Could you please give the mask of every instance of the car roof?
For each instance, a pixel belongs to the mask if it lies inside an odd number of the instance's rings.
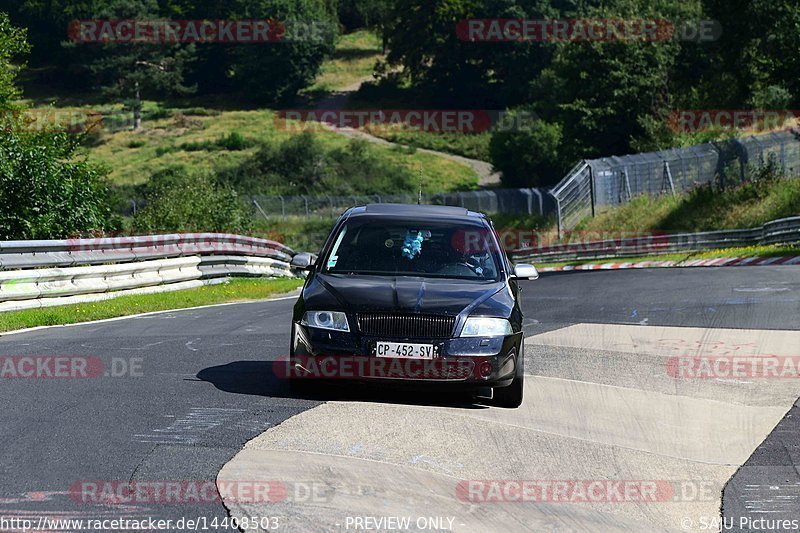
[[[455,219],[470,220],[483,219],[487,218],[482,213],[474,212],[462,207],[437,205],[400,204],[394,203],[381,203],[379,204],[368,204],[364,206],[354,207],[345,212],[344,216],[383,215],[398,217],[418,218]]]

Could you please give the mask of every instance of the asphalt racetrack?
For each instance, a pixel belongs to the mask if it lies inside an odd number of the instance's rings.
[[[786,530],[800,517],[800,413],[787,416],[800,395],[800,374],[723,373],[728,367],[696,367],[692,361],[734,357],[796,359],[800,350],[800,266],[661,269],[552,274],[524,284],[526,397],[519,410],[499,409],[467,398],[369,386],[327,388],[305,396],[293,392],[273,375],[273,362],[287,355],[292,298],[171,312],[83,325],[43,329],[0,336],[0,399],[0,455],[0,530],[22,530],[21,519],[48,531],[92,530],[90,519],[159,519],[199,521],[191,530],[231,530],[229,516],[249,522],[248,530],[313,531],[718,531],[723,520],[733,531]],[[61,357],[80,364],[68,377],[50,376]],[[243,497],[240,488],[268,484],[267,497]],[[34,376],[13,375],[32,361],[39,365]],[[762,528],[764,519],[787,521]]]

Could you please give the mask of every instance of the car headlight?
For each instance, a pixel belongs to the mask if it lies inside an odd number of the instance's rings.
[[[332,330],[349,332],[349,325],[347,319],[346,314],[342,312],[322,311],[309,311],[304,314],[301,324],[311,327]]]
[[[499,318],[473,317],[468,317],[462,330],[460,337],[481,337],[502,336],[511,335],[513,332],[512,326],[508,320]]]

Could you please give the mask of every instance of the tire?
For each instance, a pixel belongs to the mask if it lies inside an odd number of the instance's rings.
[[[510,385],[505,387],[494,388],[492,402],[495,406],[507,408],[517,408],[523,403],[524,387],[524,338],[520,345],[520,352],[517,358],[517,362],[514,379]]]

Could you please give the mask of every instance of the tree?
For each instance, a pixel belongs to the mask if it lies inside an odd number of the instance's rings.
[[[723,30],[721,38],[708,48],[715,61],[710,64],[706,77],[713,80],[717,88],[724,87],[724,94],[714,93],[715,98],[729,96],[729,105],[776,108],[800,102],[800,31],[800,10],[797,0],[703,0],[707,16],[719,21]]]
[[[563,139],[560,125],[539,120],[524,124],[521,128],[513,130],[503,129],[493,132],[490,142],[490,156],[494,167],[502,173],[501,181],[505,187],[536,187],[553,185],[561,179],[569,163],[560,160]],[[526,113],[525,108],[509,113],[510,120],[519,113]]]
[[[14,83],[16,70],[10,61],[28,49],[24,31],[14,28],[5,13],[0,14],[0,239],[40,239],[63,238],[74,234],[106,230],[115,228],[107,203],[107,191],[101,170],[77,155],[79,139],[64,132],[34,130],[30,127],[22,106],[14,104],[13,100],[20,95]]]
[[[238,88],[254,100],[272,104],[282,104],[290,102],[299,90],[312,84],[324,59],[333,52],[337,31],[335,22],[322,0],[237,0],[234,8],[235,18],[246,19],[271,19],[277,21],[286,29],[282,39],[274,43],[238,45],[230,48],[230,77]]]
[[[375,31],[381,37],[382,41],[383,54],[387,53],[389,33],[392,17],[392,0],[362,0],[356,4],[357,11],[363,19],[365,26]]]
[[[571,141],[565,144],[563,157],[574,162],[587,158],[631,153],[633,142],[649,134],[646,124],[651,117],[664,121],[673,107],[675,94],[674,81],[682,46],[698,46],[693,43],[683,43],[675,38],[656,42],[633,40],[613,40],[558,43],[551,63],[534,82],[535,109],[544,119],[562,124],[564,138]],[[668,0],[616,0],[601,7],[588,8],[581,16],[600,19],[624,18],[634,12],[637,18],[675,21],[700,18],[700,2],[678,3]]]
[[[466,19],[483,18],[542,18],[559,16],[558,10],[547,0],[395,0],[388,18],[389,64],[401,65],[414,86],[442,105],[491,109],[516,106],[530,100],[529,84],[549,62],[552,45],[546,42],[469,42],[457,31],[460,23]]]
[[[93,57],[90,65],[90,69],[104,93],[110,98],[123,99],[128,107],[132,109],[134,120],[133,129],[138,129],[141,123],[142,93],[153,95],[174,94],[189,94],[197,88],[184,85],[185,67],[194,55],[194,46],[168,43],[123,43],[109,42],[91,46],[99,48],[90,52]],[[134,19],[141,20],[153,20],[160,19],[157,0],[111,0],[94,15],[99,19],[122,20]]]
[[[19,91],[15,85],[16,72],[22,67],[18,64],[14,65],[13,60],[20,55],[28,52],[29,46],[26,40],[26,32],[19,28],[14,27],[5,13],[0,12],[0,111],[5,111],[11,109],[14,101],[19,95]]]

